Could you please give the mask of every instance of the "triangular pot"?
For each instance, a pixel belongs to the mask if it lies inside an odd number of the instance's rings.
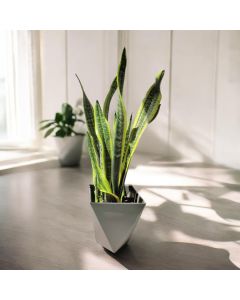
[[[93,210],[95,234],[96,240],[100,245],[114,253],[116,252],[128,241],[136,226],[143,210],[145,206],[145,202],[136,194],[136,202],[128,203],[113,203],[107,202],[99,203],[91,202],[91,206]]]

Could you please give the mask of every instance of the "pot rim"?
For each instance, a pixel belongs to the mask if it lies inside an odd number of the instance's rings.
[[[139,195],[135,188],[131,185],[125,185],[128,189],[131,188],[137,196],[137,202],[98,202],[92,201],[94,198],[94,193],[93,189],[95,188],[93,184],[91,184],[89,185],[90,189],[90,204],[110,204],[114,205],[119,204],[139,204],[146,205],[146,203],[143,198]]]
[[[146,205],[146,203],[142,198],[142,202],[94,202],[90,201],[90,204],[93,205],[115,205],[113,206],[118,205]]]

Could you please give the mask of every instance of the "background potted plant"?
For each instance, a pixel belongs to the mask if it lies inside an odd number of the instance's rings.
[[[57,112],[54,119],[50,120],[44,120],[40,122],[41,126],[40,129],[45,131],[44,137],[46,138],[51,135],[54,135],[58,152],[60,162],[61,166],[79,166],[82,151],[83,139],[85,135],[84,133],[84,127],[83,129],[85,123],[84,118],[84,113],[82,105],[79,102],[73,110],[71,105],[67,103],[62,104],[61,112]]]
[[[90,185],[91,193],[91,204],[94,214],[95,234],[97,242],[112,252],[115,252],[123,246],[128,240],[134,229],[143,210],[145,203],[138,195],[134,188],[125,186],[125,179],[134,153],[141,137],[147,125],[155,119],[160,109],[161,95],[160,87],[164,72],[163,70],[158,74],[154,82],[148,90],[132,124],[132,115],[128,119],[123,98],[123,89],[127,59],[126,56],[126,51],[124,48],[121,58],[117,74],[112,83],[109,91],[104,102],[103,110],[97,100],[93,108],[84,90],[82,84],[77,75],[83,94],[83,104],[86,118],[87,130],[88,148],[92,166],[93,185]],[[113,95],[117,91],[118,95],[118,100],[113,125],[113,130],[108,118],[109,108]]]

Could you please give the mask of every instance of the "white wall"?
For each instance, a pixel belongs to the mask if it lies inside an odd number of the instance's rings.
[[[117,67],[118,45],[117,39],[118,35],[118,31],[41,31],[41,61],[42,83],[42,119],[53,118],[56,111],[60,111],[62,103],[67,101],[74,106],[77,100],[82,97],[81,89],[75,75],[77,73],[83,84],[86,93],[92,101],[98,100],[102,102],[107,92],[111,82],[114,77]],[[48,139],[43,141],[43,145],[50,148],[54,147],[54,140]]]
[[[128,34],[128,41],[127,45],[128,55],[128,64],[127,107],[129,113],[136,113],[142,100],[151,84],[155,81],[155,76],[163,69],[166,71],[161,90],[163,95],[163,98],[160,117],[156,118],[152,124],[147,128],[143,138],[140,141],[138,150],[144,152],[150,152],[156,154],[163,153],[167,153],[168,149],[169,119],[169,92],[170,58],[170,31],[130,31]]]
[[[128,57],[127,79],[125,95],[129,114],[136,112],[145,93],[158,71],[165,68],[166,72],[162,87],[163,98],[161,110],[159,116],[147,129],[140,143],[138,151],[179,159],[185,158],[197,161],[214,161],[235,167],[240,168],[238,132],[240,128],[240,102],[238,98],[240,90],[240,31],[233,31],[131,31],[68,31],[67,36],[65,31],[41,31],[42,56],[43,118],[49,118],[66,98],[72,105],[82,95],[74,74],[78,73],[84,85],[90,99],[102,102],[117,68],[117,63],[122,47],[126,45]]]
[[[174,31],[172,41],[172,62],[171,91],[171,101],[170,121],[171,125],[170,132],[170,143],[171,149],[176,150],[178,155],[193,159],[199,161],[206,160],[212,157],[214,144],[213,132],[214,128],[215,94],[216,69],[217,59],[217,50],[218,32],[214,31]]]
[[[61,107],[62,102],[64,102],[66,98],[66,76],[65,53],[65,36],[64,31],[42,31],[40,35],[41,51],[41,58],[42,90],[42,117],[48,119],[53,117],[55,112]]]
[[[75,77],[75,73],[77,73],[81,80],[88,97],[94,101],[98,100],[102,102],[116,71],[117,65],[117,55],[118,51],[117,36],[117,31],[68,31],[68,89],[69,101],[73,104],[78,99],[81,94],[80,86]]]
[[[220,33],[219,46],[218,71],[217,90],[216,117],[215,146],[215,150],[214,155],[217,161],[221,162],[235,168],[240,168],[240,31],[223,31]]]
[[[118,43],[117,42],[117,31],[67,31],[41,31],[41,49],[42,71],[42,87],[43,109],[43,118],[51,117],[60,107],[63,101],[67,101],[74,105],[81,95],[80,87],[75,75],[76,72],[81,80],[89,98],[95,100],[97,99],[102,102],[117,68]]]

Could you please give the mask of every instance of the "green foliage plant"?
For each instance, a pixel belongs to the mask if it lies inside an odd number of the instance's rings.
[[[58,137],[65,138],[63,137],[69,136],[80,135],[84,135],[83,133],[79,133],[74,129],[77,122],[85,123],[83,116],[84,112],[80,105],[74,109],[71,105],[67,103],[63,103],[62,105],[61,112],[57,112],[54,119],[50,120],[44,120],[40,122],[41,126],[39,130],[41,130],[45,131],[44,137],[46,138],[52,134]]]
[[[160,87],[164,74],[164,70],[157,75],[155,80],[148,90],[133,121],[132,120],[132,115],[128,118],[125,105],[123,99],[123,90],[126,66],[127,64],[126,51],[124,47],[116,76],[111,85],[108,93],[104,101],[103,109],[97,100],[94,107],[89,100],[78,76],[76,75],[82,90],[83,96],[83,105],[86,118],[87,130],[88,147],[92,168],[93,182],[95,189],[95,202],[123,202],[124,197],[126,197],[125,184],[126,176],[134,153],[141,137],[148,124],[152,122],[158,114],[162,97]],[[116,91],[119,96],[112,129],[109,120],[109,109],[111,101]]]

